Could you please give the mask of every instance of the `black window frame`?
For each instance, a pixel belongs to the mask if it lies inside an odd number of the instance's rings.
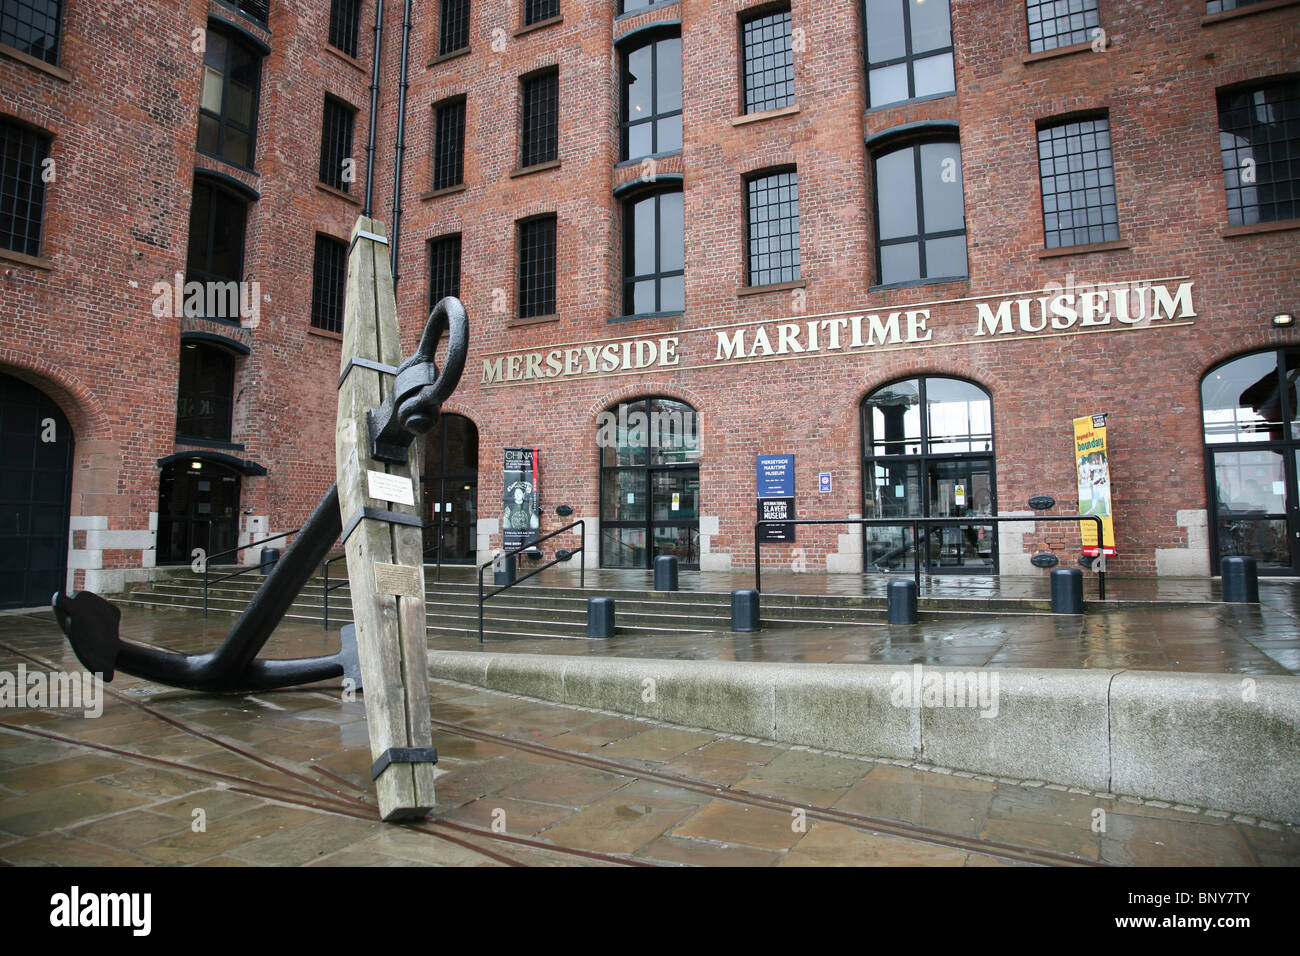
[[[63,30],[64,0],[5,0],[0,9],[0,43],[52,66],[58,65]],[[53,22],[52,33],[48,26],[43,30],[43,37],[49,42],[42,44],[42,53],[33,52],[32,46],[25,47],[8,41],[5,36],[18,40],[16,28],[20,21],[17,15],[20,10]],[[36,9],[40,7],[47,8],[54,7],[52,14],[48,9]],[[34,26],[29,20],[25,25]]]
[[[949,24],[949,46],[914,52],[910,0],[897,0],[901,5],[903,16],[904,51],[902,55],[878,61],[871,61],[869,44],[866,37],[870,27],[865,0],[861,6],[864,30],[863,54],[866,73],[865,91],[868,109],[899,105],[919,99],[938,98],[955,94],[955,50],[952,40],[951,0],[941,0],[948,6]],[[940,56],[946,54],[953,59],[953,89],[918,95],[916,91],[915,65],[917,61]],[[904,63],[906,70],[908,95],[905,99],[876,103],[872,101],[870,73],[874,70],[899,65]]]
[[[526,27],[555,20],[560,17],[560,0],[523,0],[523,23]]]
[[[963,224],[961,229],[926,231],[924,211],[925,196],[923,185],[926,181],[922,171],[921,148],[928,144],[942,143],[956,145],[959,158],[961,154],[960,139],[953,135],[934,135],[925,137],[891,141],[871,154],[873,196],[873,234],[875,238],[875,260],[877,284],[883,286],[903,286],[969,280],[969,244],[965,242],[967,231],[964,197],[964,177],[961,172],[960,157],[958,164]],[[916,220],[918,232],[913,235],[881,239],[880,205],[879,200],[882,190],[877,163],[885,157],[906,149],[913,151],[913,187],[917,205]],[[927,275],[926,241],[962,236],[966,249],[966,268],[964,273],[957,275]],[[918,244],[918,268],[921,275],[915,279],[888,281],[884,275],[882,250],[884,246],[914,243]]]
[[[645,0],[628,10],[627,0],[619,0],[618,5],[617,16],[623,16],[638,13],[671,3],[679,2],[679,0]]]
[[[216,120],[218,137],[216,152],[211,152],[196,145],[196,151],[250,172],[255,171],[257,150],[257,129],[260,117],[261,72],[265,55],[263,50],[243,39],[238,32],[210,25],[207,33],[221,35],[227,44],[227,57],[222,69],[222,114],[218,115],[200,105],[200,126],[202,116],[206,115]],[[256,76],[252,92],[252,123],[249,128],[225,115],[230,101],[229,93],[232,54],[237,47],[254,59]],[[225,155],[226,136],[227,126],[249,136],[248,161],[246,165]],[[207,65],[205,52],[204,67]]]
[[[551,66],[520,77],[520,168],[524,169],[559,161],[559,67]]]
[[[445,99],[433,106],[434,133],[434,144],[431,188],[435,191],[452,188],[464,184],[464,158],[466,115],[466,97],[462,95]]]
[[[742,11],[739,15],[740,71],[740,94],[742,114],[749,115],[786,107],[795,104],[793,56],[793,18],[790,3],[776,3]],[[766,21],[784,19],[787,43],[784,53],[785,61],[765,68],[762,63],[766,57],[781,57],[781,51],[751,55],[754,49],[774,38],[751,35],[751,31],[762,30]],[[755,83],[754,79],[770,72],[785,74],[769,82]],[[785,93],[754,95],[758,90],[764,91],[778,88],[787,88]]]
[[[183,342],[178,366],[175,438],[179,443],[191,439],[201,442],[230,442],[232,437],[236,356],[229,350],[205,343]],[[224,368],[223,385],[217,392],[208,393],[197,391],[197,383],[202,377],[204,362],[219,361]],[[187,430],[182,425],[195,425],[202,417],[200,413],[202,400],[213,401],[217,406],[217,427],[208,435],[198,428]],[[187,416],[182,416],[182,406],[188,397],[193,403],[193,409]],[[191,378],[192,389],[187,393],[185,386],[187,377]],[[187,368],[187,358],[193,358],[193,370]]]
[[[1117,184],[1114,165],[1113,142],[1108,115],[1100,112],[1039,121],[1036,132],[1040,191],[1045,249],[1055,249],[1120,240]],[[1071,182],[1067,190],[1054,189],[1062,174],[1057,168],[1058,150],[1054,145],[1049,156],[1044,155],[1045,142],[1055,143],[1065,141],[1066,174]],[[1060,201],[1061,196],[1070,196],[1071,227],[1049,226],[1049,216],[1059,217],[1062,212]],[[1105,147],[1085,148],[1083,140],[1090,136],[1095,140],[1100,128],[1083,129],[1083,124],[1104,124]],[[1076,212],[1086,213],[1093,209],[1100,210],[1101,222],[1095,225],[1089,221],[1081,226],[1073,224]],[[1086,175],[1090,171],[1088,156],[1097,154],[1098,186],[1087,186]],[[1052,163],[1053,191],[1049,194],[1044,169],[1049,159]],[[1085,231],[1086,241],[1061,241],[1067,232],[1071,240],[1076,240],[1080,229]],[[1080,139],[1080,148],[1077,153],[1068,149],[1072,138]],[[1087,194],[1094,189],[1098,194],[1096,203],[1089,202]],[[1080,193],[1084,194],[1084,203],[1076,207],[1074,199]],[[1082,187],[1073,185],[1077,176],[1084,176]],[[1102,238],[1092,238],[1092,230],[1100,228]],[[1103,165],[1100,158],[1103,153],[1109,157],[1109,164]],[[1103,197],[1108,189],[1112,195],[1109,204]],[[1107,222],[1107,209],[1113,214]],[[1053,209],[1049,213],[1049,195]]]
[[[1206,15],[1211,16],[1216,14],[1228,12],[1245,7],[1252,6],[1261,3],[1268,2],[1268,0],[1207,0],[1206,7]]]
[[[363,0],[331,0],[328,34],[328,41],[331,46],[353,59],[357,59],[359,51],[360,25]]]
[[[317,232],[315,237],[311,313],[310,323],[312,328],[341,335],[344,329],[347,264],[347,242],[324,233]]]
[[[1263,79],[1216,90],[1216,103],[1228,220],[1229,226],[1246,226],[1300,219],[1300,74]],[[1260,94],[1276,90],[1285,91],[1277,101],[1234,103],[1234,99],[1254,99]],[[1253,164],[1251,182],[1243,182],[1240,174],[1244,153]],[[1276,123],[1259,121],[1261,108],[1274,109],[1281,115]],[[1226,136],[1247,140],[1247,146],[1225,146]],[[1295,173],[1284,179],[1271,175],[1274,170],[1290,168]],[[1227,123],[1224,118],[1235,114],[1248,120],[1244,125]],[[1255,200],[1247,207],[1244,197],[1248,190],[1254,194]],[[1261,149],[1267,150],[1265,159],[1261,162],[1255,153]],[[1272,156],[1273,149],[1279,149],[1282,155]],[[1246,215],[1246,209],[1253,209],[1253,218]],[[1259,199],[1261,192],[1274,198]],[[1243,132],[1253,133],[1247,137],[1239,136]]]
[[[460,297],[462,241],[462,233],[451,233],[428,240],[429,263],[428,311],[432,311],[439,301],[446,296]]]
[[[751,172],[744,177],[745,205],[745,249],[746,283],[748,288],[802,281],[798,198],[798,171],[796,166],[785,166]],[[794,232],[782,231],[773,235],[757,236],[755,214],[758,209],[769,209],[782,203],[780,196],[773,201],[767,201],[756,207],[754,201],[758,192],[770,192],[792,187],[794,190]],[[785,250],[766,250],[758,253],[756,247],[759,243],[792,234],[795,240],[793,265],[765,266],[755,270],[755,258],[777,256]],[[770,279],[768,273],[782,273],[793,268],[793,276]],[[791,218],[778,215],[763,220],[763,222],[780,222]],[[773,182],[784,177],[794,177],[790,182]],[[756,276],[768,281],[755,281]]]
[[[471,0],[441,0],[439,16],[439,37],[438,56],[444,56],[464,50],[468,50],[470,46],[469,27],[471,11]]]
[[[662,223],[660,205],[662,197],[669,194],[682,195],[684,205],[684,192],[680,183],[637,190],[623,199],[622,206],[623,257],[622,268],[622,311],[624,317],[644,317],[682,314],[685,309],[685,261],[684,240],[685,222],[683,209],[683,264],[681,269],[662,270],[661,241]],[[650,198],[654,198],[654,212],[655,272],[640,274],[635,273],[635,256],[636,252],[634,222],[631,212],[633,206]],[[664,309],[663,304],[663,280],[679,276],[683,278],[683,303],[681,309]],[[655,308],[648,312],[635,310],[635,288],[638,282],[655,281]]]
[[[0,246],[13,252],[39,258],[44,240],[44,214],[47,196],[43,177],[45,162],[49,158],[53,137],[43,130],[8,116],[0,116]],[[30,161],[24,161],[24,153],[30,153]],[[11,158],[11,150],[16,150],[19,155]],[[16,244],[21,236],[21,248]]]
[[[517,315],[521,319],[535,319],[557,315],[557,274],[558,218],[556,214],[550,213],[518,221]],[[529,246],[541,242],[542,249],[535,251]],[[545,234],[549,225],[549,237]],[[549,271],[547,260],[549,250]]]
[[[267,29],[269,21],[270,0],[217,0],[223,5],[237,11],[263,27]]]
[[[326,93],[322,113],[319,182],[345,193],[350,193],[351,182],[344,178],[344,162],[353,159],[355,122],[358,111],[345,101]]]
[[[1083,4],[1083,9],[1079,11],[1067,9],[1063,13],[1056,7],[1067,0],[1027,0],[1025,5],[1028,45],[1030,53],[1040,53],[1093,42],[1099,34],[1093,32],[1101,30],[1099,0],[1068,0],[1070,4],[1077,2]],[[1050,34],[1043,33],[1036,39],[1033,34],[1035,26],[1081,15],[1085,21],[1082,27],[1072,27],[1064,31],[1053,27],[1054,32]],[[1034,11],[1053,6],[1052,16],[1041,16],[1035,22]]]
[[[660,145],[660,125],[662,121],[683,115],[682,105],[673,110],[659,111],[660,43],[674,39],[681,41],[680,29],[670,27],[637,35],[634,41],[620,47],[620,82],[619,98],[620,120],[620,161],[625,162],[649,156],[668,155],[682,152],[681,142],[674,149],[662,149]],[[632,120],[629,115],[629,68],[631,56],[648,46],[651,52],[651,115]],[[632,155],[630,151],[630,135],[633,127],[649,124],[651,132],[651,152]],[[679,52],[676,66],[679,90],[682,82],[682,64]]]
[[[205,177],[195,179],[192,196],[186,259],[186,283],[194,281],[202,283],[206,288],[208,283],[220,283],[235,282],[240,290],[240,306],[242,312],[243,276],[246,252],[247,224],[250,203],[248,198]],[[222,275],[211,271],[214,239],[218,226],[219,205],[225,203],[227,209],[238,209],[240,217],[238,232],[239,244],[237,259],[239,267],[236,275]],[[205,260],[204,268],[197,268],[190,264],[190,250],[194,242],[194,223],[197,204],[201,201],[200,193],[205,191],[209,197],[209,208],[207,213],[208,231],[204,238]],[[207,319],[231,325],[241,325],[240,314],[232,317],[203,315]]]

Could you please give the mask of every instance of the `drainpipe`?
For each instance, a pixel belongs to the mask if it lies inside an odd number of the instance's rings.
[[[382,32],[383,0],[378,0],[373,30],[374,36],[372,82],[370,92],[369,132],[366,150],[367,162],[365,193],[362,215],[371,217],[373,191],[374,159],[380,73]]]
[[[398,254],[400,242],[400,229],[402,210],[402,173],[404,149],[405,103],[408,84],[408,59],[412,0],[405,0],[403,30],[401,50],[397,130],[396,134],[392,240],[391,257],[391,270],[395,286],[398,280]]]

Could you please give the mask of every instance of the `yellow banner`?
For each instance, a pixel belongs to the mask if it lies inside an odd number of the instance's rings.
[[[1105,415],[1097,415],[1073,419],[1074,445],[1074,457],[1078,478],[1079,515],[1094,515],[1103,519],[1103,539],[1104,553],[1108,556],[1115,554],[1112,504]],[[1094,556],[1098,555],[1096,524],[1091,521],[1082,521],[1080,525],[1084,555]]]

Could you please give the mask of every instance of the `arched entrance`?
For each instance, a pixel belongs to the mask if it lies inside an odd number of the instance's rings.
[[[650,568],[658,555],[675,555],[682,569],[699,569],[699,483],[700,436],[697,412],[689,404],[666,398],[650,397],[619,404],[597,416],[597,444],[600,450],[601,494],[600,566],[614,568]]]
[[[997,514],[991,400],[985,389],[971,382],[954,378],[927,376],[892,382],[871,393],[862,403],[863,491],[863,517],[870,518],[942,517],[969,518]],[[977,523],[922,528],[922,567],[932,573],[997,573],[996,535],[991,526]],[[867,570],[904,570],[913,567],[915,545],[909,527],[865,527],[864,566]]]
[[[54,592],[65,589],[74,440],[70,425],[58,406],[38,389],[11,376],[0,374],[0,608],[48,606]]]
[[[1212,368],[1202,379],[1201,387],[1210,531],[1214,573],[1218,573],[1221,557],[1233,555],[1253,555],[1262,574],[1300,574],[1300,498],[1297,494],[1297,472],[1300,467],[1300,397],[1297,393],[1297,381],[1300,377],[1300,348],[1281,348],[1242,355]]]
[[[241,476],[239,472],[221,463],[197,457],[168,462],[163,466],[159,481],[159,511],[157,541],[157,564],[187,564],[193,561],[193,549],[203,549],[205,556],[212,557],[237,546]]]
[[[443,414],[437,427],[425,438],[421,481],[426,525],[424,533],[425,561],[435,562],[441,542],[443,564],[472,564],[476,559],[478,450],[479,440],[477,428],[469,418],[455,414]]]

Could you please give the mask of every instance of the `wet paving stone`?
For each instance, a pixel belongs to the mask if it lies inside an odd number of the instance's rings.
[[[439,755],[434,816],[422,829],[382,824],[375,816],[363,700],[343,701],[338,684],[252,695],[197,695],[125,677],[113,683],[100,719],[66,711],[4,709],[0,729],[0,862],[18,865],[385,866],[613,865],[625,857],[664,866],[873,865],[1020,866],[984,840],[1121,865],[1300,865],[1300,833],[1208,814],[832,755],[543,703],[436,681],[430,685]],[[869,638],[841,627],[815,648],[798,649],[798,634],[762,635],[746,644],[678,639],[677,651],[737,658],[845,660],[854,655],[961,662],[1018,654],[1051,662],[1109,659],[1112,654],[1169,655],[1198,667],[1217,660],[1244,673],[1290,648],[1280,637],[1261,647],[1226,644],[1222,617],[1197,610],[1211,619],[1179,632],[1175,611],[1087,623],[1030,619],[1023,634],[989,620],[940,635],[915,632]],[[53,622],[31,615],[0,618],[0,643],[71,670],[78,666]],[[226,628],[187,631],[184,620],[136,614],[123,629],[164,646],[210,649]],[[276,634],[283,657],[328,650],[318,628],[291,625]],[[943,846],[923,834],[897,835],[893,826],[932,828],[974,848]],[[1296,634],[1300,607],[1266,610]],[[486,836],[499,821],[506,835],[538,840],[540,849]],[[851,815],[891,821],[888,834]],[[672,638],[633,647],[672,650]],[[1092,829],[1097,809],[1106,810],[1105,831]],[[569,850],[611,854],[618,859],[598,861]],[[440,820],[474,828],[470,833],[441,828]],[[495,733],[500,739],[478,740],[459,731]],[[60,734],[76,744],[34,736],[34,731]],[[1126,647],[1105,647],[1122,630]],[[570,652],[589,652],[585,642],[569,642]],[[1256,616],[1236,612],[1249,631]],[[590,757],[615,765],[582,765]],[[141,702],[172,721],[142,711]]]

